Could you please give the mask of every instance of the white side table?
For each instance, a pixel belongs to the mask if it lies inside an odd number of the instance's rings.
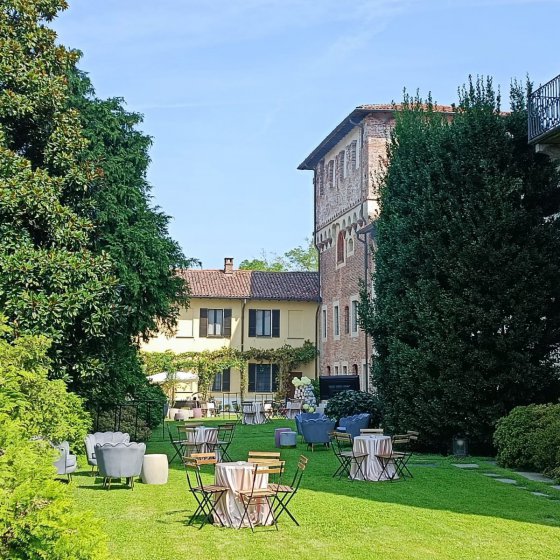
[[[150,484],[157,485],[166,484],[168,479],[168,459],[166,454],[145,454],[141,474],[142,481],[146,484]]]

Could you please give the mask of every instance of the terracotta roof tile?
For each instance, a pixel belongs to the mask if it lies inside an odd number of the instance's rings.
[[[235,270],[230,274],[226,274],[221,270],[194,270],[188,269],[180,272],[181,276],[189,283],[191,297],[235,299],[243,298],[254,299],[313,301],[320,301],[319,280],[318,272],[270,272]]]

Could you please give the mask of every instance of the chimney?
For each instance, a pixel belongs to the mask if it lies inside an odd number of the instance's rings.
[[[231,257],[226,257],[224,260],[224,273],[228,275],[233,274],[233,260],[235,260]]]

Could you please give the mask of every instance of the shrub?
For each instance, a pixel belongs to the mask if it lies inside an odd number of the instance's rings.
[[[498,421],[494,436],[494,443],[497,449],[497,461],[500,466],[533,470],[554,476],[558,478],[560,474],[560,404],[534,405],[515,407],[509,414]]]
[[[89,426],[89,418],[82,408],[81,399],[67,391],[63,381],[48,381],[49,360],[45,357],[50,344],[44,337],[20,336],[12,344],[0,339],[0,558],[67,560],[100,560],[107,557],[105,539],[96,520],[89,514],[78,511],[74,506],[71,488],[56,480],[53,464],[56,454],[47,440],[81,439]],[[0,333],[7,331],[0,316]]]
[[[379,403],[377,397],[370,393],[360,391],[348,390],[341,392],[329,399],[325,412],[326,415],[337,420],[343,417],[361,413],[368,413],[371,415],[370,420],[370,424],[374,426],[378,426],[381,420],[381,415]]]

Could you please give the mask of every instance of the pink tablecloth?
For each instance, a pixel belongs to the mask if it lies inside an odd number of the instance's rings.
[[[364,435],[354,437],[354,442],[353,449],[355,453],[367,453],[368,456],[361,465],[361,471],[365,474],[363,478],[355,465],[352,465],[351,472],[351,477],[360,480],[366,480],[370,481],[387,480],[394,475],[395,470],[393,465],[389,465],[381,478],[380,477],[383,467],[379,459],[375,456],[380,453],[390,453],[392,449],[391,437],[380,435]],[[394,478],[398,478],[395,474]]]
[[[219,517],[224,525],[228,527],[239,528],[245,507],[239,495],[239,490],[250,490],[252,486],[255,464],[242,461],[235,462],[217,463],[215,473],[215,484],[230,488],[216,504],[215,515]],[[265,503],[257,506],[251,506],[248,514],[251,518],[253,525],[272,524],[273,521],[269,506]],[[268,474],[258,476],[256,487],[263,489],[267,487],[268,481]],[[244,528],[249,526],[249,521],[246,515],[243,524]]]

